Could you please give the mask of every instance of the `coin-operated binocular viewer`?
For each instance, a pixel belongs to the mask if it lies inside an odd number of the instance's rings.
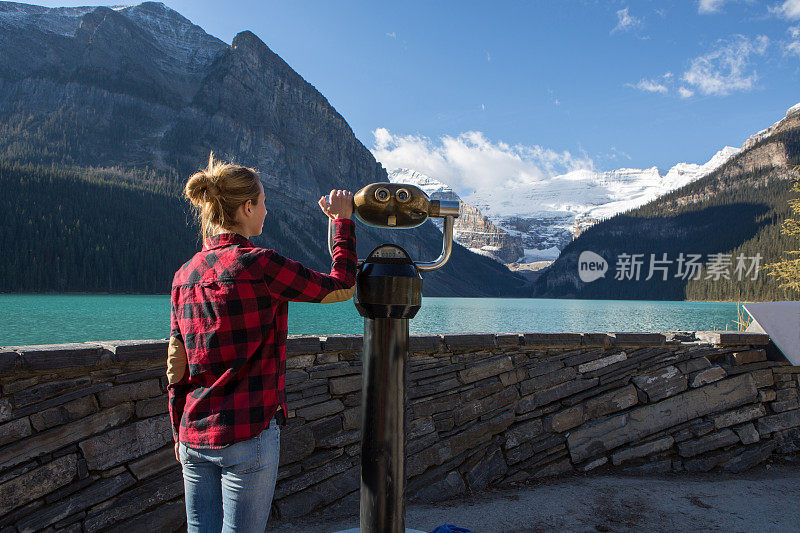
[[[418,187],[406,184],[374,183],[361,189],[354,195],[354,211],[358,219],[370,226],[393,229],[407,229],[419,226],[429,217],[444,218],[442,253],[436,260],[424,262],[413,260],[402,247],[391,244],[383,244],[375,248],[358,267],[354,303],[364,322],[361,416],[361,443],[360,533],[404,533],[405,447],[404,406],[405,378],[405,361],[408,352],[409,322],[421,308],[422,271],[437,270],[448,261],[452,248],[454,219],[459,215],[459,202],[432,200]],[[329,247],[332,256],[332,231],[329,223]]]

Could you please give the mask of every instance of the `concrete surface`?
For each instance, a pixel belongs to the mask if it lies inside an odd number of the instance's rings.
[[[696,531],[765,532],[800,531],[800,462],[767,465],[739,474],[720,473],[637,476],[587,474],[564,477],[533,484],[465,496],[436,504],[410,503],[406,505],[406,527],[429,531],[445,523],[467,528],[476,533],[521,533],[547,531]],[[335,509],[294,521],[270,521],[268,531],[291,531],[295,533],[335,532],[358,526],[358,501],[352,498]]]

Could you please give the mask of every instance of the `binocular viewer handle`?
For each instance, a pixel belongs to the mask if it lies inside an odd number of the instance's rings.
[[[453,241],[454,219],[454,215],[444,215],[443,240],[443,247],[440,255],[435,261],[421,262],[415,262],[416,267],[422,271],[431,271],[442,267],[449,260],[452,250]],[[457,204],[459,202],[451,202]]]
[[[394,229],[406,229],[419,226],[429,217],[444,218],[442,253],[435,261],[415,262],[415,266],[422,271],[431,271],[442,267],[449,260],[452,250],[454,219],[459,216],[460,203],[456,201],[442,200],[430,200],[425,192],[413,185],[407,184],[373,183],[359,190],[354,196],[354,215],[365,224],[375,227]],[[333,256],[333,220],[328,220],[328,247],[330,255]]]

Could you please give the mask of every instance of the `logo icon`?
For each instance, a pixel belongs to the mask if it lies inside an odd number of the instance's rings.
[[[608,270],[608,263],[603,257],[591,251],[582,251],[578,259],[578,274],[582,282],[589,283],[603,277]]]

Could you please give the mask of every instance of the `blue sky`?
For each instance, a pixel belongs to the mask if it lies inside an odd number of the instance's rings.
[[[800,99],[800,0],[751,1],[739,0],[602,2],[588,1],[404,2],[246,1],[169,0],[165,3],[228,44],[236,33],[249,28],[324,95],[351,126],[357,137],[390,165],[422,166],[431,157],[483,164],[486,153],[516,158],[540,168],[543,176],[576,168],[660,167],[664,171],[678,162],[704,163],[723,145],[740,146],[748,136],[772,124]],[[84,1],[42,3],[46,5],[87,5]]]

